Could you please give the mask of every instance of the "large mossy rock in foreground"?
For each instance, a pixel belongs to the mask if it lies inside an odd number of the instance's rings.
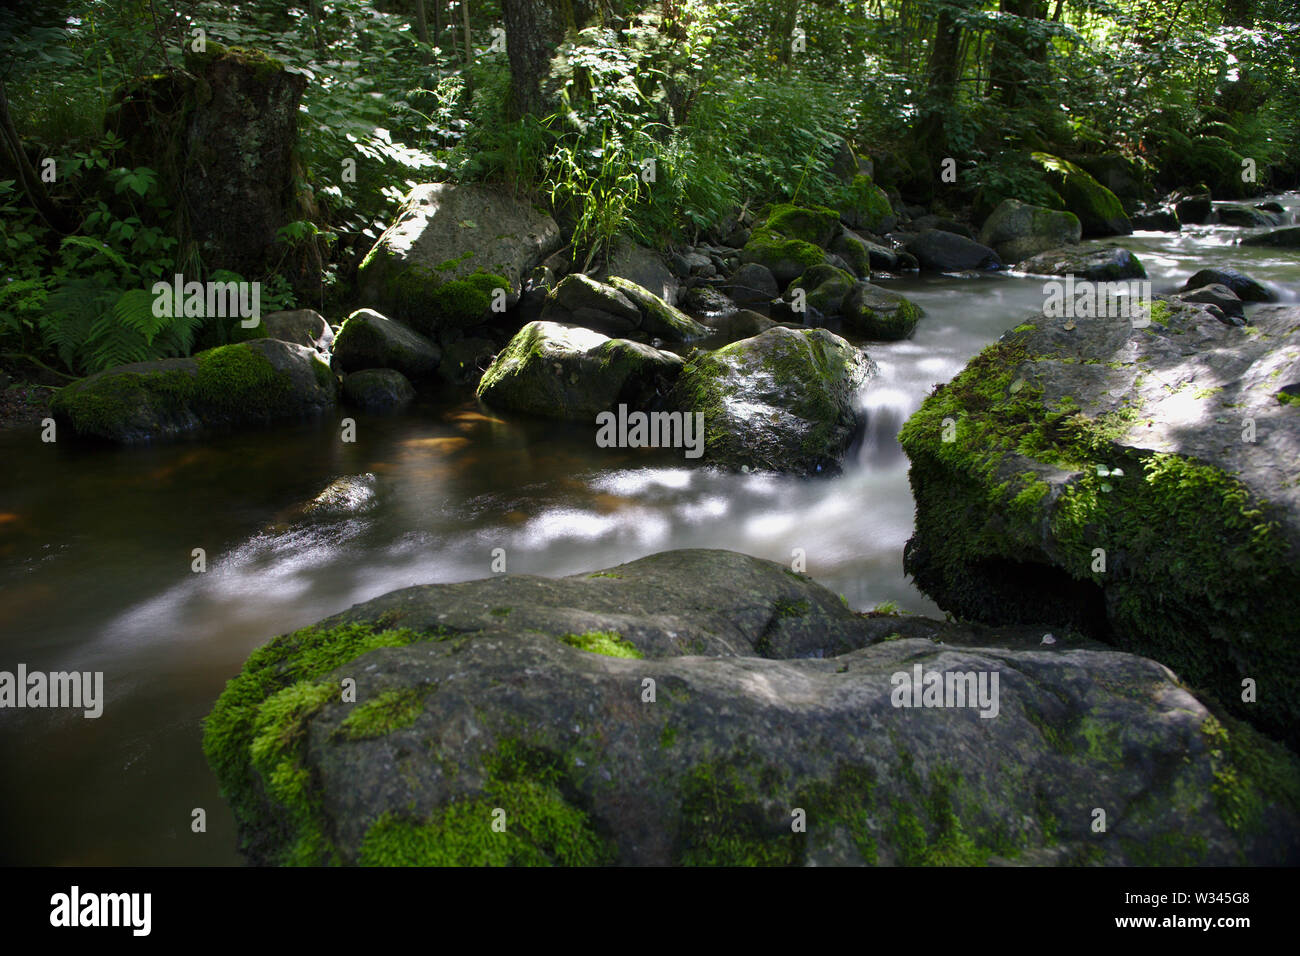
[[[855,615],[825,589],[777,564],[725,551],[677,551],[559,580],[517,575],[399,590],[272,641],[254,653],[218,701],[205,726],[204,749],[237,818],[243,851],[255,863],[422,865],[651,864],[761,865],[1198,864],[1295,863],[1300,857],[1300,774],[1295,757],[1230,718],[1217,719],[1160,664],[1062,635],[1055,646],[1039,648],[1039,630],[972,628],[918,618]],[[986,695],[973,706],[904,708],[896,687],[920,668],[954,687],[983,679]],[[1096,807],[1106,811],[1106,832],[1093,833]],[[355,701],[343,702],[340,686],[355,680]],[[793,832],[794,811],[803,810],[805,829]]]
[[[1007,333],[925,401],[899,435],[911,463],[910,480],[916,504],[916,531],[906,550],[905,568],[941,607],[965,618],[989,622],[1069,622],[1110,643],[1147,655],[1173,668],[1193,686],[1214,693],[1240,716],[1295,745],[1300,742],[1300,316],[1300,308],[1265,308],[1253,313],[1253,329],[1227,326],[1200,307],[1156,302],[1146,329],[1124,319],[1039,320]],[[1256,703],[1243,702],[1244,680],[1254,680]]]
[[[773,471],[810,475],[838,473],[843,457],[859,427],[855,393],[876,368],[863,351],[825,329],[793,329],[777,326],[758,335],[691,358],[668,399],[674,407],[688,414],[702,413],[705,432],[704,461],[734,469]]]
[[[476,394],[486,405],[546,417],[594,422],[595,415],[624,403],[633,409],[643,409],[655,402],[657,395],[667,392],[683,365],[680,357],[637,342],[609,337],[586,328],[536,320],[521,329],[481,377]]]
[[[380,310],[427,335],[480,324],[490,317],[497,288],[512,301],[522,290],[522,277],[562,244],[559,228],[550,216],[491,187],[471,184],[432,183],[416,186],[407,197],[396,221],[383,233],[360,266],[358,276],[362,297]]]
[[[209,428],[220,429],[298,420],[313,417],[336,403],[337,383],[333,373],[312,349],[274,339],[264,338],[208,350],[191,357],[145,362],[111,368],[66,386],[55,396],[52,406],[57,423],[69,426],[77,435],[122,443],[167,439]]]

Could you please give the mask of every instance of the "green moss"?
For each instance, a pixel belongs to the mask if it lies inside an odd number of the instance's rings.
[[[880,232],[888,219],[893,217],[894,213],[887,194],[866,175],[858,174],[851,182],[841,203],[842,207],[849,215],[850,221],[855,221],[863,228],[872,232]]]
[[[440,285],[429,294],[430,307],[438,325],[464,327],[477,324],[485,320],[490,312],[493,296],[499,288],[509,294],[510,281],[502,276],[484,272],[477,272],[467,277]]]
[[[580,634],[566,634],[558,638],[564,643],[581,650],[611,657],[631,659],[641,659],[645,656],[636,646],[622,637],[617,631],[598,631],[594,630]]]
[[[1029,323],[1023,323],[1011,330],[1015,333],[1029,332],[1036,331],[1037,327],[1036,325]]]
[[[425,699],[430,691],[427,687],[388,690],[369,701],[358,704],[340,726],[340,735],[349,740],[358,740],[380,737],[413,724],[423,712]]]
[[[272,418],[293,394],[291,377],[276,370],[262,353],[241,345],[227,345],[196,354],[198,369],[193,398],[202,408],[201,415],[204,419],[223,418],[238,420]]]
[[[318,385],[322,388],[328,390],[332,385],[334,381],[334,376],[329,366],[319,358],[313,357],[311,360],[314,377]]]
[[[1150,318],[1151,322],[1163,327],[1167,327],[1172,313],[1172,309],[1167,301],[1161,300],[1155,300],[1150,303]]]
[[[450,803],[426,820],[411,819],[389,812],[379,817],[366,832],[360,851],[360,864],[374,866],[593,866],[614,862],[615,846],[599,832],[588,812],[575,801],[570,781],[572,768],[553,753],[512,740],[501,742],[496,753],[484,760],[485,781],[481,795]]]
[[[1294,407],[1300,407],[1300,395],[1296,395],[1281,391],[1274,394],[1278,402],[1284,405],[1288,405]]]
[[[810,602],[806,599],[800,599],[796,601],[785,599],[778,599],[773,606],[778,618],[787,618],[802,617],[810,611]]]
[[[500,617],[507,617],[513,610],[509,607],[497,607],[490,610],[490,612],[493,616]]]
[[[775,274],[788,273],[802,273],[807,269],[825,261],[825,253],[818,245],[799,239],[787,238],[770,229],[760,227],[753,230],[750,239],[742,252],[742,258],[748,262],[757,262],[767,267]]]
[[[589,578],[605,578],[620,579],[624,576],[620,574],[612,572],[599,572],[588,575]]]
[[[911,461],[910,479],[917,506],[916,535],[924,544],[924,561],[909,568],[923,590],[944,595],[945,605],[956,614],[988,622],[1004,620],[1008,609],[996,603],[1001,590],[984,575],[997,560],[1051,564],[1077,580],[1091,580],[1106,588],[1108,625],[1124,644],[1175,668],[1184,679],[1232,701],[1236,674],[1222,665],[1222,644],[1238,648],[1244,660],[1294,662],[1293,622],[1299,611],[1300,573],[1285,560],[1286,546],[1266,503],[1256,500],[1239,480],[1209,465],[1171,454],[1130,454],[1117,443],[1137,425],[1140,412],[1131,406],[1093,418],[1066,402],[1050,408],[1043,402],[1039,363],[1050,369],[1051,360],[1027,353],[1022,339],[1009,339],[987,348],[950,383],[938,388],[904,426],[898,437]],[[1073,474],[1056,495],[1046,494],[1042,479],[1024,468],[1024,458]],[[1126,557],[1118,567],[1112,559],[1105,574],[1092,572],[1094,548]],[[1122,480],[1097,475],[1097,463],[1124,469]],[[943,442],[945,418],[956,422],[957,441]],[[1051,555],[1044,554],[1044,521],[1050,533]],[[1300,699],[1290,694],[1289,712],[1300,710]],[[1275,733],[1285,733],[1285,721],[1274,716]]]
[[[1132,865],[1149,867],[1156,866],[1190,867],[1199,865],[1204,861],[1207,851],[1207,845],[1204,837],[1198,834],[1178,832],[1165,832],[1145,840],[1139,840],[1121,836],[1119,842]]]
[[[770,208],[763,228],[779,234],[789,239],[798,240],[820,246],[830,241],[839,224],[839,213],[832,209],[820,206],[802,207],[789,204],[778,204]]]
[[[1031,156],[1051,174],[1054,185],[1064,201],[1067,208],[1079,218],[1085,235],[1110,232],[1106,225],[1128,220],[1118,197],[1079,166],[1047,153],[1035,152]]]
[[[251,654],[239,675],[230,680],[204,724],[203,750],[241,827],[245,849],[255,860],[274,863],[327,862],[333,855],[319,829],[306,771],[301,762],[301,732],[308,718],[342,689],[336,684],[319,679],[374,648],[404,645],[422,636],[408,629],[376,631],[370,624],[347,624],[327,629],[308,627],[276,638]]]
[[[763,784],[753,780],[754,772],[743,759],[713,761],[696,765],[683,778],[675,859],[679,864],[689,866],[789,866],[801,862],[802,835],[794,833],[787,818],[781,819],[769,811],[762,796]]]
[[[1269,804],[1294,813],[1300,813],[1300,761],[1283,746],[1264,737],[1242,722],[1225,716],[1207,718],[1201,729],[1210,750],[1213,779],[1211,790],[1217,811],[1226,825],[1238,836],[1253,836],[1264,832],[1265,812]]]

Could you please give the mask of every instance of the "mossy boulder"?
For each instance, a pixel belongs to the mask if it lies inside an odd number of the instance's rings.
[[[873,182],[870,176],[858,173],[845,190],[845,197],[841,204],[841,215],[845,223],[852,229],[861,229],[879,235],[892,230],[898,220],[887,195],[884,190]]]
[[[608,283],[614,277],[619,277],[637,285],[671,305],[677,305],[681,298],[682,288],[680,280],[669,270],[662,256],[652,249],[623,240],[617,243],[610,254],[603,270],[595,278]]]
[[[608,281],[611,287],[617,290],[637,308],[640,314],[639,330],[648,336],[668,342],[689,342],[709,336],[710,330],[658,296],[634,282],[619,276],[611,276]]]
[[[344,321],[335,341],[332,362],[334,369],[344,373],[352,373],[367,369],[395,369],[414,382],[422,381],[436,374],[441,358],[441,351],[436,343],[403,325],[370,309],[358,309]]]
[[[459,329],[479,324],[490,317],[498,289],[503,289],[507,304],[513,305],[522,291],[523,277],[561,245],[559,228],[548,215],[493,188],[474,184],[433,183],[416,186],[406,198],[395,222],[384,232],[359,267],[358,282],[362,297],[387,314],[428,335],[438,335],[444,328]]]
[[[1015,270],[1036,275],[1059,276],[1073,275],[1077,278],[1093,281],[1114,281],[1146,278],[1145,268],[1136,255],[1124,248],[1110,245],[1086,244],[1041,252],[1017,264]]]
[[[1039,628],[983,628],[908,617],[857,616],[817,583],[772,562],[724,551],[675,551],[560,579],[515,575],[398,590],[269,642],[231,680],[204,725],[204,751],[236,816],[243,852],[252,863],[399,865],[1079,865],[1295,864],[1300,853],[1297,759],[1229,718],[1218,718],[1154,661],[1101,649],[1066,631],[1052,648],[1039,647]],[[966,674],[999,692],[963,706],[901,708],[896,688],[919,667],[961,687]],[[1093,806],[1109,812],[1106,832],[1093,833]],[[806,826],[792,829],[792,808],[803,810]],[[344,680],[355,682],[355,698],[341,694]]]
[[[401,373],[392,369],[374,368],[355,372],[345,377],[343,383],[343,395],[350,404],[367,411],[389,411],[399,409],[410,403],[415,398],[415,391],[409,380]]]
[[[668,399],[675,408],[688,413],[703,412],[705,432],[704,460],[727,468],[810,474],[835,474],[860,424],[856,404],[857,390],[874,371],[874,364],[862,351],[825,329],[793,329],[777,326],[761,334],[691,358]]]
[[[790,299],[797,290],[803,290],[806,305],[825,315],[833,315],[838,314],[845,297],[854,286],[856,280],[850,273],[828,264],[824,263],[809,268],[787,289],[786,298]]]
[[[809,268],[825,261],[826,253],[821,247],[806,240],[788,237],[765,226],[753,230],[749,241],[741,251],[742,262],[762,265],[772,274],[779,286],[786,286]]]
[[[762,224],[765,228],[788,238],[802,241],[825,248],[829,245],[839,230],[840,215],[835,210],[821,206],[801,206],[790,204],[778,204],[769,208]]]
[[[1065,202],[1066,208],[1079,218],[1083,237],[1090,237],[1131,234],[1132,227],[1117,196],[1091,176],[1088,172],[1075,164],[1047,153],[1036,152],[1031,155],[1047,172],[1049,181]]]
[[[581,273],[574,273],[563,278],[548,295],[541,317],[543,321],[573,324],[609,335],[620,335],[638,330],[642,319],[641,310],[619,289]]]
[[[869,279],[873,270],[891,272],[899,271],[902,267],[897,253],[890,248],[866,239],[851,230],[845,229],[832,244],[831,251],[841,257],[859,278]]]
[[[841,310],[845,330],[872,340],[883,341],[893,341],[908,338],[913,332],[918,321],[924,314],[920,307],[902,295],[867,282],[857,282],[845,298]]]
[[[1300,382],[1300,309],[1264,308],[1253,314],[1254,330],[1222,324],[1204,307],[1156,302],[1150,325],[1086,319],[1071,323],[1045,319],[1020,325],[970,362],[962,374],[929,397],[901,431],[916,507],[915,533],[906,550],[905,566],[919,587],[952,613],[979,621],[1072,624],[1101,639],[1167,664],[1192,686],[1212,693],[1238,716],[1297,746],[1300,715],[1300,489],[1293,463],[1300,459],[1300,416],[1274,398],[1279,388]],[[1257,683],[1257,702],[1243,702],[1243,680]]]
[[[983,224],[979,238],[981,243],[994,249],[1004,262],[1018,262],[1041,252],[1066,246],[1080,241],[1082,233],[1078,217],[1072,213],[1027,204],[1014,199],[1006,199],[997,206]]]
[[[207,350],[192,357],[138,363],[112,368],[72,383],[58,392],[51,405],[57,423],[79,436],[123,443],[171,439],[202,430],[266,425],[314,417],[334,405],[338,393],[335,377],[312,349],[273,339],[264,338]]]
[[[486,405],[544,417],[594,422],[595,415],[624,403],[637,410],[649,406],[661,392],[666,392],[682,367],[681,358],[640,343],[609,337],[589,329],[537,320],[520,330],[484,373],[477,388],[477,395]]]

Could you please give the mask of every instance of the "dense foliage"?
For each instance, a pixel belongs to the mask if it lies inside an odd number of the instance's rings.
[[[131,161],[111,131],[116,90],[136,77],[182,68],[195,26],[213,42],[261,50],[308,79],[298,116],[302,183],[315,213],[283,230],[284,244],[315,243],[325,253],[324,299],[312,302],[267,263],[262,307],[346,302],[355,267],[415,182],[446,178],[492,180],[551,208],[570,233],[577,263],[592,263],[620,234],[660,245],[721,228],[740,210],[783,198],[835,205],[845,188],[835,169],[849,147],[875,158],[876,181],[938,211],[981,210],[1005,195],[1043,202],[1044,174],[1031,153],[1122,158],[1147,193],[1205,182],[1220,196],[1298,183],[1300,28],[1289,0],[813,0],[597,0],[554,5],[572,18],[540,76],[544,114],[517,115],[503,25],[524,1],[458,0],[338,0],[152,3],[148,0],[49,0],[0,14],[0,146],[0,352],[73,374],[224,342],[227,334],[193,319],[153,317],[146,289],[159,277],[224,278],[203,262],[155,167]],[[52,159],[57,177],[35,186],[20,168],[19,152],[36,172]],[[953,188],[936,193],[939,163],[951,157],[960,171]],[[1241,182],[1246,158],[1257,167],[1257,184]]]

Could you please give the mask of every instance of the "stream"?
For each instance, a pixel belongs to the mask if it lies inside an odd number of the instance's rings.
[[[151,447],[87,447],[70,440],[44,445],[35,430],[0,431],[0,669],[104,671],[104,716],[85,720],[79,710],[0,710],[0,864],[239,865],[234,821],[201,752],[201,720],[251,651],[271,638],[400,587],[481,578],[492,572],[493,548],[504,549],[508,572],[557,576],[590,571],[674,548],[725,548],[788,564],[795,549],[804,549],[808,574],[859,610],[890,600],[906,611],[943,616],[902,574],[902,549],[912,530],[913,507],[897,431],[935,384],[950,380],[976,352],[1043,307],[1042,279],[992,273],[978,278],[932,277],[880,281],[926,309],[911,341],[867,346],[880,371],[861,391],[868,427],[837,478],[806,479],[723,473],[685,461],[681,451],[599,449],[593,425],[527,420],[466,403],[430,402],[391,418],[345,411],[312,423]],[[1195,225],[1178,234],[1144,233],[1112,240],[1134,251],[1146,266],[1155,292],[1170,291],[1203,266],[1232,266],[1274,287],[1283,302],[1300,301],[1300,258],[1294,250],[1241,247],[1234,242],[1253,230]],[[356,418],[356,443],[339,441],[339,419]],[[302,509],[338,479],[347,479],[319,509]],[[191,832],[193,809],[206,810],[206,833]],[[207,572],[191,571],[194,548],[206,551]],[[1278,197],[1295,223],[1300,195]]]

